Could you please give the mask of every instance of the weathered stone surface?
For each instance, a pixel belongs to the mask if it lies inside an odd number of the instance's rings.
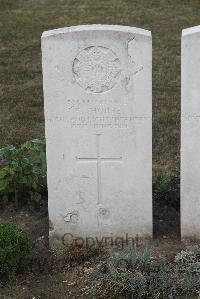
[[[181,123],[181,230],[182,238],[200,238],[200,152],[199,148],[200,144],[200,26],[193,27],[183,30],[182,35],[182,82]]]
[[[151,33],[146,30],[123,26],[101,25],[84,25],[48,31],[43,33],[42,40],[43,64],[43,77],[47,150],[49,206],[49,215],[51,222],[50,238],[52,247],[61,244],[62,236],[68,233],[70,238],[79,236],[83,238],[124,237],[126,233],[131,237],[146,237],[152,235],[152,134],[151,130],[152,98],[152,64]]]

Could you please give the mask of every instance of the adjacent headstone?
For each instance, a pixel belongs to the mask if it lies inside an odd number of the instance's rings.
[[[151,129],[152,119],[152,48],[151,33],[146,30],[124,26],[102,25],[83,25],[44,32],[42,36],[43,71],[43,80],[45,104],[45,117],[47,152],[50,235],[50,242],[52,247],[60,247],[66,236],[71,245],[77,237],[83,242],[90,237],[92,241],[102,240],[106,237],[118,238],[138,236],[144,238],[152,235],[152,133]]]
[[[182,239],[191,238],[200,238],[200,26],[190,28],[183,30],[182,35],[182,89],[181,120],[181,231]]]

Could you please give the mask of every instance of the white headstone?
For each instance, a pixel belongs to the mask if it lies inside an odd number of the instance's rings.
[[[108,25],[83,25],[44,32],[42,36],[43,74],[47,153],[50,232],[50,240],[52,247],[61,245],[62,237],[66,234],[72,238],[80,237],[84,239],[88,238],[123,237],[127,234],[131,237],[148,237],[152,235],[152,133],[151,129],[152,99],[152,56],[151,33],[146,30],[124,26]]]
[[[200,26],[184,29],[182,35],[182,83],[181,124],[181,230],[182,238],[200,238]]]

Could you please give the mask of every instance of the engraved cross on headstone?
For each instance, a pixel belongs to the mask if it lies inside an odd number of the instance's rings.
[[[122,161],[122,157],[116,158],[109,158],[101,157],[101,153],[100,148],[101,150],[100,143],[100,138],[102,134],[96,134],[96,141],[97,157],[88,158],[90,157],[83,158],[81,157],[76,157],[77,162],[93,162],[97,163],[97,188],[98,200],[97,204],[100,204],[101,202],[101,163],[106,162],[120,162]]]

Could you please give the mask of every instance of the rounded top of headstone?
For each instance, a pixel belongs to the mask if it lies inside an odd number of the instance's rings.
[[[72,32],[76,32],[93,31],[112,31],[123,32],[141,35],[148,37],[151,37],[151,31],[140,28],[133,27],[129,26],[115,25],[91,24],[93,25],[82,25],[67,27],[56,29],[50,30],[43,32],[42,37],[43,38],[49,37],[61,34],[64,34]]]
[[[188,28],[182,30],[182,37],[189,35],[200,33],[200,25],[196,26]]]

